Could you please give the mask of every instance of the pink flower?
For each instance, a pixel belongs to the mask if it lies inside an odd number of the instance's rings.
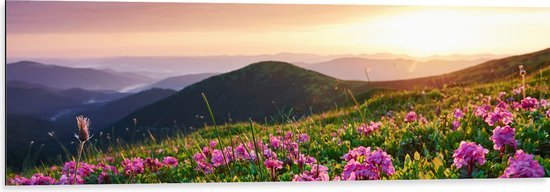
[[[124,168],[124,172],[127,176],[144,173],[144,161],[142,158],[136,157],[135,158],[129,159],[125,158],[122,163],[122,165]]]
[[[361,146],[351,150],[341,158],[348,161],[345,166],[344,170],[341,174],[341,179],[346,180],[376,180],[381,178],[381,173],[384,173],[389,176],[395,173],[395,170],[391,161],[391,156],[386,153],[379,148],[371,152],[370,147],[366,148]]]
[[[281,147],[280,144],[280,138],[272,135],[271,133],[270,136],[270,141],[271,147],[273,147],[275,149],[279,149]]]
[[[302,143],[309,142],[310,139],[308,135],[304,133],[305,134],[299,134],[298,139],[298,143]]]
[[[488,114],[491,109],[491,106],[490,106],[486,104],[482,105],[484,106],[479,106],[474,109],[474,115],[478,117],[480,117],[484,119],[486,118]]]
[[[10,184],[15,185],[31,185],[31,181],[28,179],[19,175],[14,176],[16,177],[10,179],[9,182]]]
[[[282,169],[282,166],[283,162],[276,159],[268,159],[264,161],[264,164],[267,169],[275,170],[280,169]]]
[[[527,178],[540,177],[544,177],[545,173],[544,169],[537,161],[533,159],[533,155],[524,153],[524,150],[517,150],[514,157],[510,157],[508,161],[509,165],[505,170],[503,174],[500,178]]]
[[[211,161],[214,167],[217,167],[222,165],[226,163],[225,162],[222,152],[223,151],[217,150],[213,150],[212,155]]]
[[[357,128],[358,132],[363,133],[365,135],[369,135],[380,128],[381,124],[380,122],[373,122],[371,120],[369,125],[362,124]]]
[[[454,118],[456,119],[460,119],[464,117],[464,114],[461,109],[457,108],[455,108],[453,112]]]
[[[504,125],[507,125],[511,123],[513,119],[513,116],[508,110],[499,108],[495,108],[495,110],[494,111],[489,113],[485,119],[485,121],[488,125],[492,126],[498,123],[500,123]]]
[[[67,174],[69,175],[64,174],[59,178],[59,182],[56,184],[64,185],[71,184],[75,184],[74,181],[74,174]],[[76,178],[76,184],[84,184],[85,182],[83,178],[79,175],[77,175]]]
[[[413,122],[417,120],[417,116],[415,112],[413,111],[408,112],[405,116],[404,121],[407,122]]]
[[[162,167],[162,164],[158,159],[154,158],[156,159],[150,158],[149,157],[145,159],[145,166],[150,170],[154,172],[158,171],[159,168]]]
[[[295,175],[293,179],[292,180],[293,182],[302,181],[329,181],[328,168],[322,165],[321,165],[316,164],[311,166],[311,171],[304,171],[303,173]]]
[[[548,110],[547,110],[546,114],[549,119],[550,117],[550,109]]]
[[[473,166],[476,161],[479,165],[483,165],[485,162],[485,154],[487,154],[488,150],[483,148],[481,145],[478,145],[474,142],[468,142],[462,141],[460,144],[459,149],[455,150],[453,155],[454,161],[453,165],[457,167],[457,168],[461,168],[463,166],[469,166],[469,167]]]
[[[163,164],[171,167],[177,167],[178,165],[178,160],[175,158],[170,156],[166,156],[166,158],[165,156],[162,162]]]
[[[547,108],[550,104],[546,99],[541,99],[540,102],[540,106],[544,108]]]
[[[498,97],[501,99],[505,98],[504,97],[507,93],[503,91],[501,91],[500,93],[499,91]]]
[[[514,89],[513,88],[513,93],[514,95],[518,95],[521,94],[524,88],[523,86],[519,86],[518,88]]]
[[[275,152],[274,152],[270,149],[266,148],[265,150],[264,148],[263,154],[266,159],[277,158],[277,156]]]
[[[509,125],[502,127],[498,126],[493,130],[493,134],[490,138],[494,143],[494,149],[497,150],[501,150],[501,146],[508,145],[514,147],[515,150],[516,148],[516,140],[514,139],[515,135],[515,128],[511,128]]]
[[[457,130],[460,126],[461,124],[460,120],[454,120],[452,123],[452,129],[453,131]]]
[[[197,165],[197,166],[196,170],[200,170],[204,172],[206,174],[210,174],[214,171],[213,170],[212,164],[208,163],[206,160],[206,159],[205,155],[200,152],[194,154],[193,159]]]
[[[503,101],[500,101],[496,106],[497,108],[504,109],[508,109],[508,107],[509,107],[507,103]]]
[[[105,172],[101,172],[98,176],[98,184],[110,184],[111,182],[111,180],[109,174],[108,174]]]
[[[526,97],[525,99],[521,100],[521,105],[523,109],[531,111],[535,111],[536,110],[538,106],[538,102],[536,98]]]
[[[210,148],[214,149],[217,145],[219,143],[217,141],[213,140],[211,140],[209,144]]]
[[[31,185],[49,185],[56,184],[56,179],[52,178],[48,176],[44,176],[44,175],[40,173],[36,173],[38,174],[35,174],[31,177],[30,182]]]
[[[298,165],[299,167],[303,167],[305,165],[314,165],[312,164],[317,163],[316,159],[307,155],[301,154],[299,154],[298,158],[294,160],[294,163]]]

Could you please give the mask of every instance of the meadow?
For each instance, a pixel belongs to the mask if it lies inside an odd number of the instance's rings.
[[[550,177],[550,106],[547,99],[550,76],[550,67],[527,75],[524,84],[520,75],[513,80],[480,84],[460,85],[447,85],[441,88],[402,91],[390,90],[380,90],[363,100],[355,98],[356,94],[348,91],[350,106],[338,106],[325,112],[296,119],[291,114],[284,112],[277,116],[279,122],[272,124],[251,121],[221,124],[215,122],[213,107],[208,104],[208,95],[204,94],[204,107],[209,109],[211,123],[191,133],[179,133],[167,138],[156,137],[149,133],[145,140],[135,143],[126,143],[116,138],[98,140],[87,132],[88,126],[93,125],[94,120],[79,119],[76,143],[82,143],[82,154],[65,154],[57,164],[37,164],[29,167],[20,173],[8,173],[8,185],[77,184],[129,184],[152,183],[225,182],[268,182],[425,179]]]

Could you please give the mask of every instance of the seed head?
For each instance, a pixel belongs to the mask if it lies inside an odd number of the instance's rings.
[[[78,135],[75,134],[75,138],[76,136],[81,142],[85,142],[89,140],[90,136],[89,132],[90,120],[87,118],[83,116],[79,116],[77,117],[76,117],[78,128]]]
[[[519,65],[520,74],[521,76],[525,76],[526,74],[526,72],[523,66],[524,65]]]

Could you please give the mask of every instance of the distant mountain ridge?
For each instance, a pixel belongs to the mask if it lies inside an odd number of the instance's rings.
[[[30,83],[39,83],[51,87],[61,89],[80,88],[90,90],[104,90],[108,89],[113,90],[121,90],[130,87],[151,82],[152,79],[136,74],[124,73],[117,73],[88,68],[77,68],[65,67],[54,65],[50,65],[29,61],[22,61],[6,65],[6,79],[9,81],[22,81]]]
[[[220,74],[218,73],[203,73],[199,74],[194,74],[175,76],[164,79],[152,84],[136,89],[137,90],[145,90],[153,88],[157,88],[170,89],[178,91],[190,85],[203,80],[209,77]]]

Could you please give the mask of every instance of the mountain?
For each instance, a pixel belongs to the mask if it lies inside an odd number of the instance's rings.
[[[30,83],[39,83],[54,88],[63,89],[78,88],[90,90],[104,90],[108,89],[113,90],[122,90],[148,83],[152,81],[151,79],[137,74],[119,73],[88,68],[77,68],[65,67],[54,65],[48,65],[30,61],[21,61],[6,65],[6,77],[7,81],[24,81]]]
[[[113,125],[120,132],[121,128],[132,126],[133,119],[136,118],[140,127],[169,128],[173,127],[175,123],[180,126],[202,127],[206,123],[211,123],[202,95],[203,92],[208,98],[217,122],[222,123],[232,121],[245,121],[249,119],[262,122],[275,120],[283,114],[287,114],[291,118],[323,111],[345,102],[347,97],[346,89],[359,92],[366,92],[365,82],[343,81],[312,71],[301,68],[285,62],[266,61],[252,64],[240,69],[224,74],[211,77],[187,87],[172,96],[137,110]]]
[[[110,91],[91,91],[78,88],[68,89],[57,89],[38,84],[33,84],[20,81],[8,81],[6,86],[7,106],[7,112],[12,114],[27,115],[43,119],[55,121],[59,115],[60,115],[93,107],[105,102],[121,98],[129,94],[126,93],[121,93]]]
[[[348,80],[380,81],[399,80],[415,78],[443,74],[465,68],[487,61],[487,59],[467,60],[437,60],[419,61],[407,59],[370,59],[358,57],[343,57],[324,62],[305,65],[304,67],[336,78]],[[368,80],[365,72],[366,70],[369,74]]]
[[[519,78],[519,65],[523,65],[528,75],[537,75],[539,70],[547,69],[550,65],[550,48],[531,53],[503,58],[489,61],[470,67],[460,70],[440,75],[404,80],[390,81],[370,82],[368,86],[389,88],[396,89],[409,89],[420,88],[441,87],[445,85],[463,85],[478,84],[498,81]]]
[[[159,88],[176,90],[180,90],[190,85],[203,80],[209,77],[216,75],[218,75],[218,73],[203,73],[199,74],[195,74],[176,76],[167,78],[142,88],[139,88],[139,90],[145,90],[153,88]]]
[[[143,91],[109,102],[99,107],[94,108],[87,110],[79,112],[78,114],[86,116],[93,120],[95,132],[99,132],[104,128],[129,114],[134,111],[142,107],[158,101],[163,99],[176,93],[176,91],[165,89],[153,88],[148,90]],[[69,117],[66,117],[68,121],[72,121],[73,116]]]
[[[51,158],[58,154],[61,150],[59,144],[47,134],[53,131],[56,137],[66,138],[61,140],[62,143],[69,144],[68,139],[72,133],[76,130],[76,127],[69,127],[45,120],[40,119],[32,116],[11,114],[7,112],[6,117],[7,122],[6,127],[6,162],[9,167],[21,168],[25,160],[34,160]],[[27,156],[28,154],[32,154],[32,156]]]

